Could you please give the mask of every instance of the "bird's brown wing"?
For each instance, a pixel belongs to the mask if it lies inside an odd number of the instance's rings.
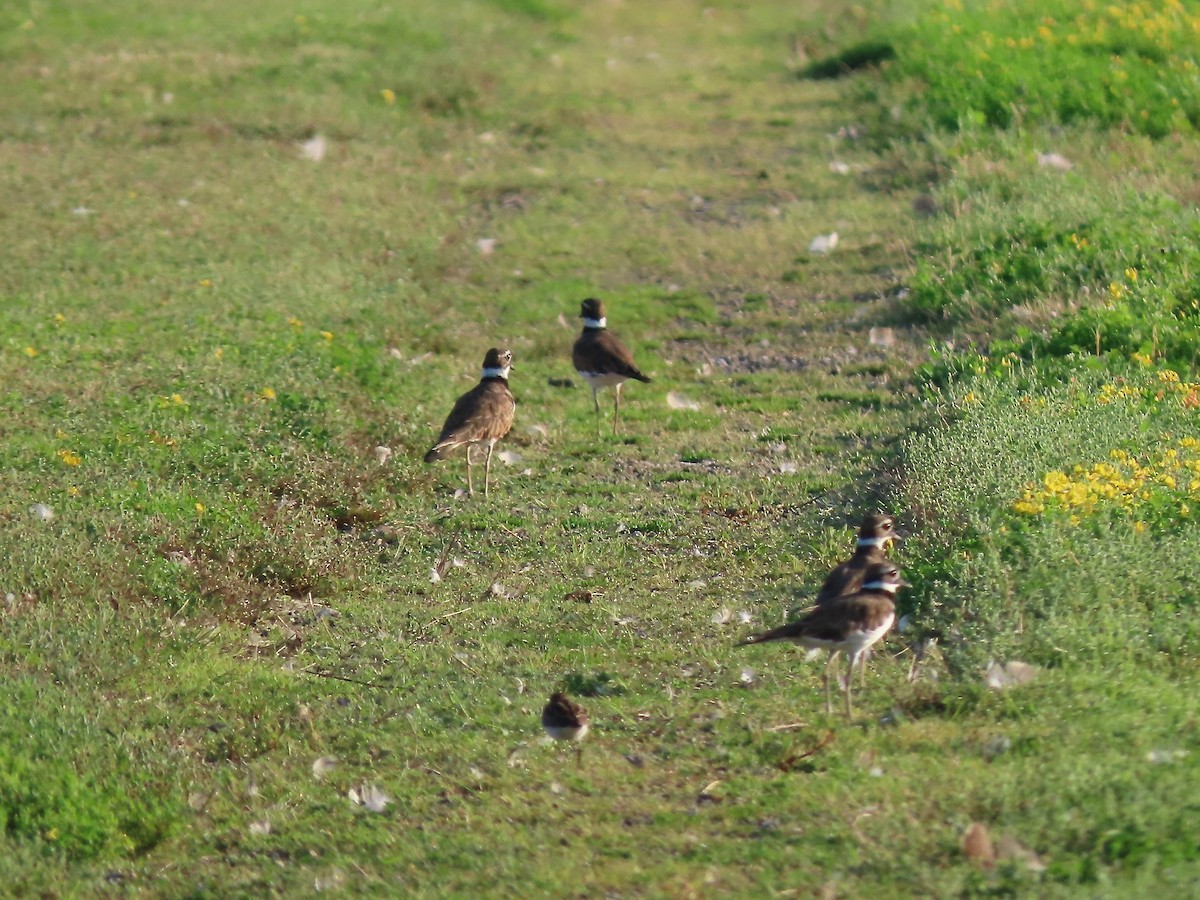
[[[608,331],[585,331],[576,342],[573,348],[572,358],[575,369],[580,372],[617,375],[645,382],[652,381],[637,366],[630,352],[621,341]]]
[[[829,573],[817,595],[815,602],[816,606],[822,606],[840,597],[856,593],[862,588],[866,571],[872,563],[888,561],[886,555],[879,547],[864,548],[864,552],[857,552],[848,560],[839,564]]]
[[[544,726],[550,728],[578,728],[588,723],[588,715],[582,706],[573,702],[563,694],[555,693],[543,710],[542,721]]]
[[[442,458],[445,454],[461,444],[501,438],[510,430],[515,414],[515,401],[505,381],[498,379],[489,379],[482,382],[457,400],[443,427],[442,431],[434,446],[426,455],[425,460],[429,462]]]
[[[818,593],[815,602],[817,606],[822,606],[847,593],[853,593],[860,589],[862,584],[862,576],[865,570],[865,566],[856,565],[856,560],[852,559],[841,563],[834,567],[827,576]]]
[[[846,596],[823,606],[819,606],[798,620],[743,640],[741,644],[752,644],[783,640],[797,641],[808,639],[819,641],[838,642],[844,639],[849,632],[856,630],[872,630],[883,622],[888,614],[894,613],[894,602],[886,595],[867,592]]]

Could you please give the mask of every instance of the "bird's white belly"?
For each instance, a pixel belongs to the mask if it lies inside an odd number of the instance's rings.
[[[825,640],[814,638],[803,638],[799,643],[813,651],[826,650],[836,652],[844,652],[855,657],[881,639],[891,627],[895,618],[892,612],[877,628],[867,631],[854,631],[848,634],[840,640]]]
[[[870,647],[882,638],[892,626],[895,616],[893,612],[875,629],[868,631],[858,631],[848,636],[846,650],[850,653],[856,655]]]
[[[629,377],[613,373],[599,373],[580,371],[579,373],[594,390],[600,388],[619,385],[628,380]]]
[[[588,723],[581,726],[544,726],[547,734],[555,740],[580,740],[585,736],[589,727]]]

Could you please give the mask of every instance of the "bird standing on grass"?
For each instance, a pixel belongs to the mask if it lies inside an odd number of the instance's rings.
[[[486,445],[485,479],[485,497],[490,491],[490,464],[495,444],[509,432],[515,416],[515,402],[507,381],[512,364],[512,353],[506,349],[490,348],[486,354],[480,383],[457,400],[445,423],[437,441],[424,457],[426,464],[443,458],[458,446],[466,445],[468,494],[473,496],[471,449],[474,444]]]
[[[826,578],[816,597],[816,605],[821,606],[844,595],[857,592],[861,588],[866,570],[872,563],[888,563],[887,548],[896,538],[892,516],[873,514],[865,518],[860,528],[855,550],[851,557],[833,568]]]
[[[614,387],[614,434],[618,432],[621,384],[630,379],[648,383],[652,380],[640,371],[633,359],[632,354],[619,339],[608,330],[602,302],[594,297],[581,301],[581,317],[584,324],[583,331],[573,346],[572,359],[574,367],[592,389],[596,415],[597,433],[600,428],[600,410],[597,394],[602,387]]]
[[[741,641],[740,645],[782,641],[797,643],[809,649],[826,650],[830,653],[824,672],[826,712],[832,712],[830,667],[838,652],[846,654],[848,662],[845,690],[846,714],[852,717],[852,674],[857,657],[883,637],[895,621],[894,595],[899,588],[908,584],[901,579],[899,570],[889,563],[872,563],[866,570],[861,589],[817,607],[798,620]]]
[[[585,708],[571,701],[563,692],[555,692],[550,698],[543,710],[541,720],[545,732],[556,741],[580,742],[589,730],[589,718]],[[581,747],[576,743],[577,756],[581,759]]]
[[[814,605],[822,606],[844,595],[855,593],[861,589],[866,570],[873,563],[890,563],[886,550],[896,537],[892,516],[873,514],[866,517],[861,525],[854,553],[849,559],[835,566],[828,575],[817,595]],[[859,660],[860,685],[865,684],[865,664],[870,654],[869,648],[861,654]],[[819,651],[810,651],[813,655]]]

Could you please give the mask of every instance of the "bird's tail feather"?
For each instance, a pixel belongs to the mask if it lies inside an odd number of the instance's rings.
[[[436,445],[428,451],[424,457],[424,462],[431,463],[444,458],[451,451],[461,445],[462,441],[449,440]]]
[[[776,639],[776,635],[772,631],[763,633],[752,635],[738,642],[738,646],[741,646],[768,642]]]
[[[801,627],[797,622],[792,622],[768,631],[752,635],[740,641],[739,645],[755,644],[783,640],[796,640],[802,632]]]

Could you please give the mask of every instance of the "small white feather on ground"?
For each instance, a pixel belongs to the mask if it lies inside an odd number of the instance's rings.
[[[666,401],[669,408],[679,410],[697,411],[701,408],[699,402],[692,400],[684,395],[677,392],[672,391],[667,394]]]

